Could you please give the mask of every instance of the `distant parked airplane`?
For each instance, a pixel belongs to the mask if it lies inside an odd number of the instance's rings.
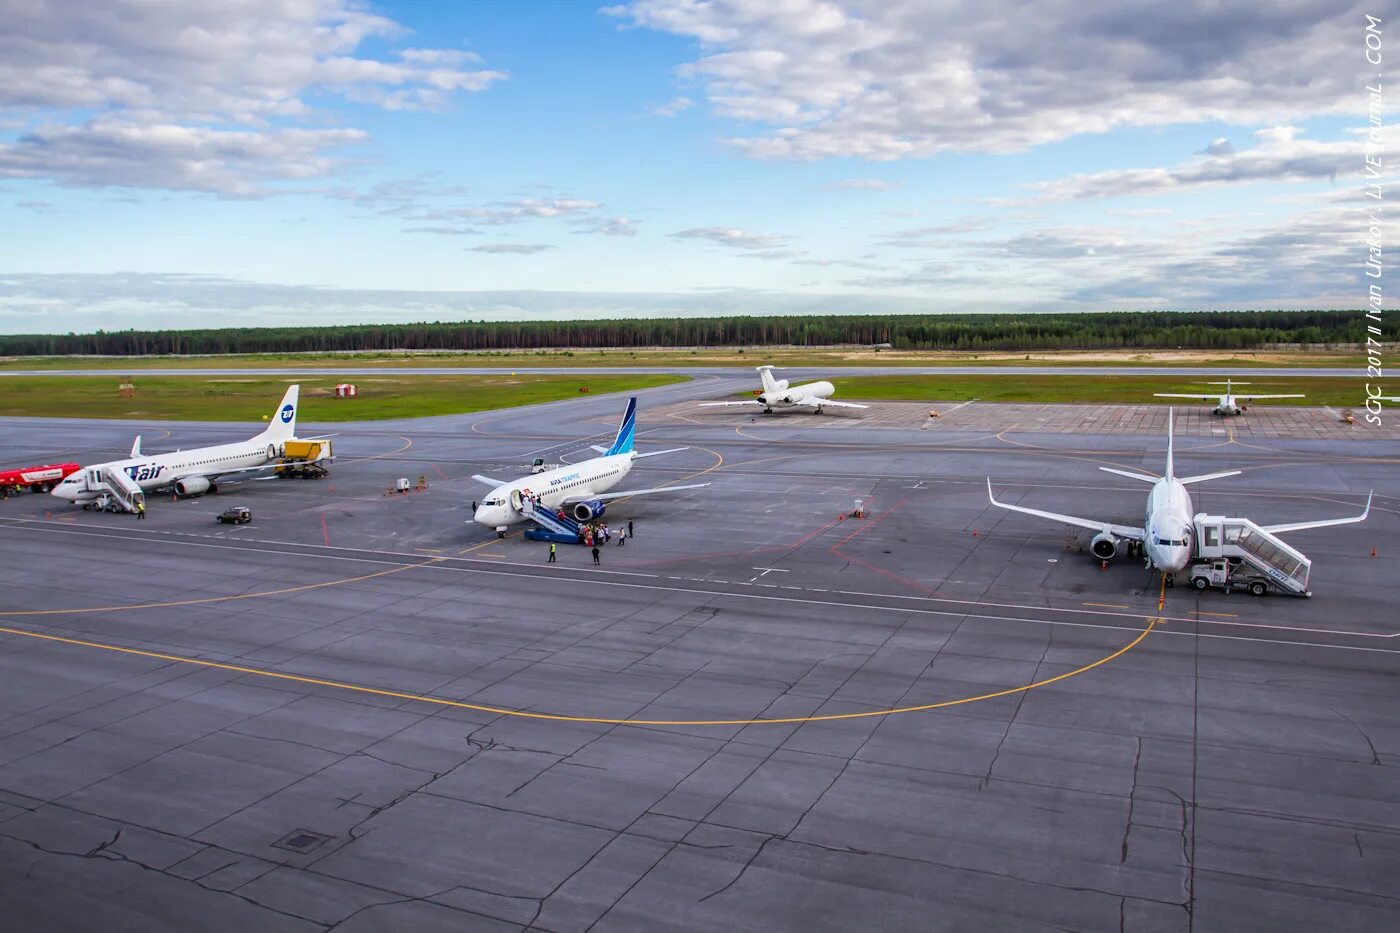
[[[760,375],[763,391],[753,400],[699,403],[704,407],[762,405],[764,414],[772,413],[774,407],[789,408],[803,407],[811,409],[813,414],[819,414],[825,406],[863,409],[869,406],[852,403],[831,400],[835,388],[830,382],[821,381],[791,388],[787,380],[775,380],[772,375],[773,365],[761,365],[756,368]]]
[[[1260,399],[1305,398],[1303,394],[1258,394],[1236,395],[1232,391],[1234,385],[1249,385],[1249,383],[1236,383],[1228,379],[1224,382],[1209,382],[1210,385],[1226,385],[1224,393],[1195,394],[1175,393],[1154,393],[1155,397],[1181,398],[1194,399],[1216,403],[1212,413],[1221,416],[1239,415],[1245,410],[1245,406],[1239,403]]]

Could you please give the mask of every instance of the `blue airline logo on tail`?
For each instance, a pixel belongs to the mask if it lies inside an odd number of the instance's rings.
[[[290,423],[294,415],[294,406],[289,403],[282,408],[280,412],[280,418],[283,423]]]
[[[636,398],[629,398],[629,403],[615,439],[612,445],[608,450],[606,455],[613,455],[630,452],[633,448],[635,430]]]

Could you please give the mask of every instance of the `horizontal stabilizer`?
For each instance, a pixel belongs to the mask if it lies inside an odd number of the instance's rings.
[[[590,445],[591,449],[605,455],[608,453],[609,448],[605,446],[594,444],[596,445]]]
[[[1179,480],[1183,485],[1187,485],[1241,474],[1241,470],[1230,470],[1181,478]]]
[[[639,453],[635,455],[634,459],[638,459],[672,453],[691,449],[688,447],[678,447],[669,449],[644,453]]]
[[[1101,466],[1099,469],[1103,471],[1119,475],[1151,484],[1157,483],[1159,477],[1152,476],[1140,473]]]
[[[471,478],[480,482],[493,488],[500,486],[505,485],[505,481],[478,474],[473,474]]]

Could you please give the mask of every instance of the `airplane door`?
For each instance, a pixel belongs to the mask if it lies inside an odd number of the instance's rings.
[[[523,500],[521,490],[517,488],[512,490],[510,494],[510,503],[513,509],[519,511],[523,511]]]

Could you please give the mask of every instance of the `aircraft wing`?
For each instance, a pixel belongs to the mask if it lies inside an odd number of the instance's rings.
[[[605,500],[656,493],[661,493],[698,488],[710,485],[709,483],[661,487],[637,490],[612,492],[594,495],[574,495],[567,497],[562,501],[567,504],[597,500]]]
[[[471,478],[494,488],[505,485],[507,481],[503,481],[479,474],[473,474]]]
[[[823,407],[828,406],[848,408],[865,409],[870,406],[860,404],[838,401],[830,399],[825,399],[817,401],[804,401],[802,404],[812,407]]]
[[[1300,398],[1306,397],[1301,394],[1254,394],[1246,395],[1240,394],[1235,396],[1236,399],[1244,400],[1263,399]]]
[[[1174,393],[1154,393],[1154,397],[1177,398],[1193,399],[1203,401],[1219,401],[1220,396],[1217,394],[1196,394]]]
[[[193,478],[202,478],[212,480],[220,479],[224,477],[271,470],[282,464],[270,462],[261,465],[232,469],[225,469],[209,471],[195,469],[172,475],[165,481],[165,485],[170,485],[178,481]]]
[[[991,504],[997,507],[1095,531],[1105,531],[1117,537],[1143,541],[1146,536],[1145,528],[1121,525],[1103,521],[1083,518],[1004,503],[996,500],[992,492],[990,479],[988,477],[988,493]]]
[[[1263,531],[1274,534],[1337,525],[1358,523],[1368,518],[1373,492],[1368,495],[1366,507],[1360,515],[1345,518],[1260,526]]]
[[[751,405],[762,404],[756,400],[729,401],[721,402],[705,402],[699,403],[699,407],[717,407],[728,406]]]

